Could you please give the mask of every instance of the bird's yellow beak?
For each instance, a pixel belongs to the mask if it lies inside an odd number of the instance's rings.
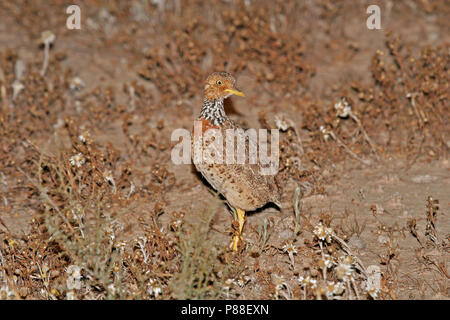
[[[245,97],[244,93],[234,89],[225,89],[225,91],[231,94],[237,95],[238,96]]]

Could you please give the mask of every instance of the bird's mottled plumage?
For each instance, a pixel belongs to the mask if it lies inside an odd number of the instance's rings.
[[[253,211],[263,206],[269,202],[273,202],[280,207],[280,200],[279,191],[274,176],[261,174],[261,168],[259,163],[253,164],[249,164],[249,143],[257,143],[245,137],[242,138],[246,140],[245,147],[245,154],[246,160],[244,164],[227,164],[225,158],[225,151],[222,153],[223,163],[210,163],[203,161],[199,163],[195,163],[196,168],[210,184],[214,188],[225,197],[230,205],[242,213],[242,221],[239,220],[241,232],[244,221],[244,211]],[[233,94],[242,96],[244,95],[235,88],[235,79],[228,73],[221,72],[212,74],[207,78],[204,90],[204,102],[199,119],[202,123],[202,134],[208,129],[217,129],[221,130],[223,138],[223,150],[225,150],[225,138],[227,129],[241,129],[225,114],[223,100]],[[203,153],[203,159],[216,156],[222,152],[215,149],[211,150],[212,143],[214,138],[204,136],[201,148],[206,148],[211,154]],[[243,130],[237,130],[235,134],[240,135],[244,134]],[[237,242],[236,238],[233,247],[237,251]],[[235,155],[237,154],[236,145],[235,147]],[[194,138],[193,148],[195,145],[195,140]]]
[[[261,175],[260,164],[250,164],[248,160],[249,146],[250,141],[245,136],[246,143],[245,152],[246,156],[244,164],[238,164],[234,163],[230,164],[225,164],[225,153],[222,155],[224,159],[223,164],[213,163],[203,163],[195,164],[197,169],[214,189],[223,195],[231,206],[247,211],[253,211],[263,206],[269,202],[273,202],[279,206],[279,194],[277,185],[274,176],[270,175]],[[220,125],[220,129],[224,131],[228,129],[238,129],[237,125],[230,119],[228,118]],[[212,141],[204,137],[203,146],[210,146]],[[220,155],[221,150],[215,150],[210,148],[208,150]],[[243,132],[236,131],[236,135],[243,134]],[[237,149],[235,145],[235,156],[237,153]],[[225,137],[223,143],[225,151]],[[205,153],[204,158],[210,156]],[[207,128],[213,128],[217,126],[211,126]]]

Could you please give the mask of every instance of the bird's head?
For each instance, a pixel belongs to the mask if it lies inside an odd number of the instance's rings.
[[[244,94],[236,89],[235,86],[236,80],[229,74],[225,72],[213,72],[206,80],[204,91],[204,95],[207,100],[222,100],[232,95],[244,96]]]

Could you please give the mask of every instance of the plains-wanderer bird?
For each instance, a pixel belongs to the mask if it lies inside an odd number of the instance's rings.
[[[221,132],[223,150],[226,150],[226,129],[233,129],[236,134],[242,134],[243,130],[234,130],[241,129],[238,125],[226,115],[224,107],[224,100],[232,95],[245,96],[235,86],[236,81],[231,75],[225,72],[214,72],[207,78],[204,88],[204,99],[202,109],[197,124],[201,124],[201,139],[194,137],[192,145],[194,158],[196,154],[195,148],[201,148],[200,161],[193,159],[195,167],[215,190],[223,195],[234,212],[234,217],[238,224],[230,246],[234,251],[238,250],[245,221],[245,212],[257,210],[271,201],[281,209],[279,189],[274,175],[262,174],[260,162],[249,162],[249,143],[256,143],[247,137],[245,145],[245,163],[235,161],[228,164],[225,160],[225,152],[212,148],[215,136],[206,134],[209,129],[217,129]],[[217,157],[216,151],[223,156],[224,161],[205,161],[206,158],[213,159]]]

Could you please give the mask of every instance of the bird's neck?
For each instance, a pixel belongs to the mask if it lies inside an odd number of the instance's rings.
[[[224,105],[224,101],[223,99],[213,100],[204,99],[203,105],[202,108],[200,115],[200,119],[210,120],[211,121],[213,125],[222,125],[228,118],[226,114],[225,115]]]

